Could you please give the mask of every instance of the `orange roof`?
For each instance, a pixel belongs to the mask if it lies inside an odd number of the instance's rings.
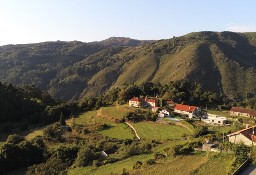
[[[145,99],[146,103],[147,102],[157,103],[157,99]]]
[[[185,111],[189,112],[193,112],[196,108],[199,108],[196,106],[192,106],[180,104],[177,104],[175,107],[176,110]]]
[[[235,112],[246,113],[250,115],[251,116],[255,116],[256,118],[256,111],[251,109],[249,109],[238,107],[232,107],[230,110],[230,111]]]
[[[256,125],[248,128],[246,128],[227,135],[229,137],[235,135],[241,134],[248,138],[248,139],[252,140],[253,142],[256,142],[256,136],[255,135],[256,134],[256,128],[255,128],[256,127]],[[253,129],[254,127],[255,129]],[[255,131],[252,130],[255,130]],[[255,133],[254,132],[255,132]]]
[[[140,98],[135,97],[131,99],[128,101],[133,101],[142,102],[144,101]]]

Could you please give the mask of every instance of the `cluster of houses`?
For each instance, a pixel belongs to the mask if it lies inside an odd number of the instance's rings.
[[[156,98],[135,98],[135,97],[129,100],[129,107],[137,107],[150,108],[154,112],[159,112],[158,116],[161,118],[170,116],[172,112],[182,115],[186,116],[191,119],[192,118],[196,118],[200,116],[203,122],[211,124],[223,125],[227,124],[228,121],[226,117],[216,115],[212,114],[202,114],[200,107],[196,106],[192,106],[181,104],[176,104],[171,100],[161,101],[161,102]],[[248,126],[244,129],[235,132],[227,135],[229,142],[237,144],[242,142],[246,145],[251,146],[256,145],[256,125],[248,128]],[[242,108],[240,107],[232,107],[229,112],[229,116],[238,116],[256,118],[256,110]],[[203,151],[219,151],[216,148],[216,144],[212,143],[205,143],[202,148]],[[162,106],[167,106],[170,108],[160,108],[163,110],[159,110],[160,102]]]
[[[171,113],[172,112],[187,116],[191,119],[192,118],[197,118],[199,115],[202,119],[202,121],[211,124],[215,124],[222,125],[227,124],[227,118],[225,117],[212,114],[206,114],[202,115],[202,111],[201,111],[200,107],[181,104],[176,104],[171,100],[161,101],[161,106],[167,106],[170,108],[165,108],[161,110],[159,110],[160,107],[159,102],[160,104],[159,99],[155,98],[137,98],[135,97],[129,100],[129,106],[132,107],[137,107],[150,108],[154,112],[159,112],[159,117],[169,117]],[[244,129],[235,132],[227,135],[229,142],[237,144],[242,142],[246,145],[251,146],[256,144],[256,124],[255,126],[249,127],[248,126]],[[238,107],[232,107],[229,112],[230,116],[238,116],[256,118],[256,110],[249,109]],[[216,144],[211,143],[207,143],[203,145],[203,150],[215,150],[216,152],[215,148]]]
[[[136,107],[141,108],[139,107],[145,108],[149,108],[154,112],[159,112],[159,117],[169,117],[172,111],[175,113],[186,116],[191,119],[194,118],[202,117],[202,121],[203,121],[210,124],[217,124],[222,125],[227,124],[227,120],[228,121],[226,117],[210,114],[206,114],[202,115],[202,112],[199,106],[192,106],[181,104],[177,104],[171,100],[160,101],[159,99],[155,98],[139,98],[135,97],[129,100],[129,106],[132,107]],[[238,116],[251,117],[255,118],[256,116],[256,111],[251,109],[247,109],[238,107],[232,107],[230,110],[230,115],[233,116]],[[167,106],[170,108],[166,108],[159,111],[160,105],[159,105],[161,102],[161,106]]]
[[[167,106],[170,108],[165,108],[161,110],[159,110],[159,100],[156,98],[139,98],[135,97],[129,100],[129,106],[132,107],[144,107],[151,108],[152,112],[159,112],[158,116],[161,118],[165,117],[169,117],[172,111],[181,115],[186,116],[191,119],[201,117],[202,113],[201,108],[197,106],[192,106],[181,104],[177,104],[172,101],[173,100],[166,100],[161,102],[163,106]],[[220,116],[216,116],[209,114],[203,116],[203,120],[201,121],[205,121],[207,123],[222,124],[220,125],[225,124],[225,122],[228,120],[224,117]]]

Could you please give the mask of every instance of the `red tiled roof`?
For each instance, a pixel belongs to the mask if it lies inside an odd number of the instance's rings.
[[[135,97],[131,99],[128,101],[133,101],[142,102],[144,101],[140,98]]]
[[[157,103],[157,99],[145,99],[146,103],[147,102]]]
[[[199,107],[195,106],[191,106],[187,105],[177,104],[174,109],[183,111],[192,112],[197,108]]]
[[[235,112],[246,113],[250,115],[251,116],[255,116],[256,118],[256,111],[251,109],[242,108],[238,107],[232,107],[230,110],[230,111]]]
[[[250,140],[253,140],[251,141],[256,142],[256,135],[255,137],[256,131],[256,125],[254,126],[240,130],[235,132],[228,135],[226,136],[230,137],[231,136],[240,134],[240,133],[246,137]],[[254,129],[254,134],[253,131],[253,127]]]

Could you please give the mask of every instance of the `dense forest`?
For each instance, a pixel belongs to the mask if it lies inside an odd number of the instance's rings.
[[[179,37],[174,37],[171,39],[155,41],[144,41],[134,40],[127,38],[111,38],[100,42],[84,43],[76,41],[70,42],[48,42],[35,44],[21,45],[8,45],[0,47],[0,81],[12,83],[17,85],[24,84],[32,84],[44,90],[47,90],[54,98],[68,100],[77,100],[81,99],[85,96],[96,96],[100,95],[113,87],[119,87],[125,84],[130,84],[134,83],[138,85],[144,82],[160,83],[163,85],[171,81],[183,80],[199,83],[203,90],[210,91],[226,96],[230,99],[239,100],[254,97],[256,90],[254,86],[256,82],[256,73],[255,69],[256,65],[256,33],[208,32],[199,32],[197,33],[192,33]]]

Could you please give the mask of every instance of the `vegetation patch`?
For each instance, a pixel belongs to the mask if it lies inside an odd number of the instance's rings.
[[[138,134],[142,139],[149,140],[177,140],[181,139],[182,135],[186,134],[188,135],[190,134],[188,130],[184,128],[178,126],[172,125],[159,124],[159,123],[143,121],[144,122],[132,123],[132,125],[136,130]]]

